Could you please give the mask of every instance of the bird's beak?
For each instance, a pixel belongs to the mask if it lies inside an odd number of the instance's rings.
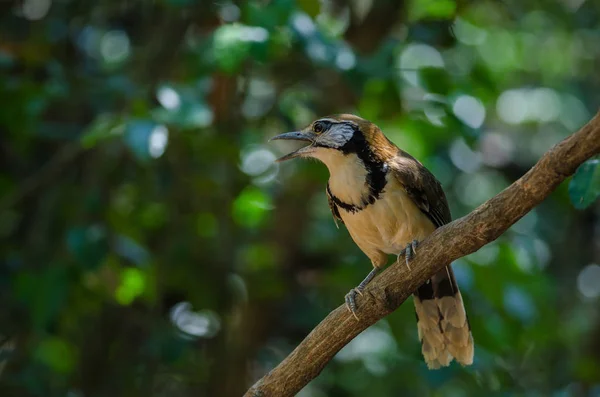
[[[305,155],[313,151],[314,149],[312,145],[314,143],[316,136],[314,133],[310,132],[298,131],[294,131],[278,135],[270,139],[270,141],[277,140],[285,140],[306,141],[311,143],[311,145],[305,146],[276,160],[276,162],[280,162],[292,159],[300,156]]]

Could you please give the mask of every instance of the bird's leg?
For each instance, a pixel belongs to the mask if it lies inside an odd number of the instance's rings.
[[[358,316],[356,314],[356,304],[355,300],[356,294],[362,295],[362,292],[367,285],[376,275],[380,270],[378,267],[374,267],[373,269],[356,288],[354,288],[345,296],[345,300],[346,306],[353,316],[358,320]]]
[[[409,264],[409,262],[413,257],[416,253],[416,249],[418,245],[418,242],[415,238],[412,242],[407,245],[405,249],[404,249],[399,253],[397,257],[397,261],[399,261],[400,257],[404,255],[405,257],[405,261],[406,265],[409,270],[412,270]]]

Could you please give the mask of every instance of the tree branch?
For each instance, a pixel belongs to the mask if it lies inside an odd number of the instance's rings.
[[[304,340],[287,358],[250,388],[244,395],[250,397],[293,396],[318,375],[335,354],[366,328],[391,313],[405,301],[416,288],[452,261],[476,251],[486,244],[495,240],[512,225],[547,197],[561,182],[574,173],[578,166],[591,157],[600,153],[600,111],[594,118],[578,131],[550,149],[526,174],[496,196],[487,201],[466,216],[440,228],[419,244],[419,253],[411,264],[412,271],[396,263],[390,266],[366,288],[362,297],[357,296],[358,322],[343,305],[331,312]]]

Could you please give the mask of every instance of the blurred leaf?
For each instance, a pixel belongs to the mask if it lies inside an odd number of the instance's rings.
[[[77,361],[77,354],[75,348],[66,340],[56,337],[49,337],[42,340],[35,351],[35,355],[37,359],[50,367],[56,372],[67,374],[73,370]]]
[[[164,203],[152,202],[145,205],[140,211],[139,218],[141,225],[148,229],[157,229],[161,227],[166,223],[168,216],[168,209]]]
[[[87,269],[94,269],[101,264],[108,251],[108,244],[106,238],[106,232],[101,226],[95,225],[91,225],[87,227],[74,227],[69,230],[66,237],[66,242],[68,249],[81,266]]]
[[[600,159],[593,159],[587,161],[579,167],[569,184],[569,195],[575,208],[580,209],[584,209],[596,201],[600,195]]]
[[[66,301],[69,290],[70,281],[66,268],[57,263],[52,263],[49,267],[40,271],[22,272],[18,274],[14,288],[17,296],[20,300],[28,309],[27,314],[36,330],[43,330],[57,317]]]
[[[300,9],[301,9],[306,13],[313,18],[314,18],[319,14],[320,10],[320,1],[318,0],[296,0],[298,4]]]
[[[218,223],[216,218],[213,214],[206,212],[202,212],[197,215],[196,224],[197,228],[196,229],[199,236],[207,238],[213,237],[217,234],[218,228]]]
[[[413,0],[408,3],[410,4],[408,12],[410,21],[415,21],[423,19],[451,19],[455,15],[456,9],[456,2],[453,0]]]
[[[265,244],[253,244],[243,251],[242,257],[246,265],[246,269],[251,272],[258,272],[273,269],[277,263],[276,258],[276,248],[271,245]]]
[[[243,25],[235,23],[221,26],[215,31],[213,40],[213,55],[218,67],[225,72],[232,73],[238,70],[242,64],[250,54],[250,50],[251,44],[245,36],[247,27]]]
[[[600,382],[600,363],[591,356],[585,356],[578,360],[575,366],[575,370],[578,378],[581,380],[591,383],[596,383]]]
[[[279,29],[283,25],[287,23],[292,13],[297,12],[296,3],[294,0],[271,0],[268,4],[259,2],[251,1],[246,2],[245,13],[247,17],[247,23],[254,26],[261,26],[269,31],[273,31]]]
[[[83,133],[81,137],[81,143],[86,148],[91,148],[104,141],[115,137],[121,135],[126,131],[121,117],[110,114],[101,114],[93,121]]]
[[[265,219],[269,211],[273,208],[271,202],[271,198],[261,190],[255,187],[246,187],[236,199],[233,204],[232,215],[235,222],[242,226],[250,228],[259,226]]]
[[[115,238],[114,243],[114,251],[118,253],[125,258],[126,258],[134,263],[139,266],[145,264],[149,261],[150,257],[150,253],[142,246],[130,237],[122,235],[120,235]]]
[[[124,268],[121,274],[121,283],[115,292],[115,297],[118,302],[123,305],[129,305],[138,297],[144,293],[147,282],[145,274],[140,269],[134,268]]]
[[[448,71],[442,68],[432,67],[424,67],[418,71],[419,80],[425,89],[430,92],[446,96],[451,91],[453,83]]]

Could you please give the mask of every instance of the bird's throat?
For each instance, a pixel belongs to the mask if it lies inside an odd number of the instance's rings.
[[[369,205],[374,203],[380,196],[387,182],[386,178],[388,169],[385,163],[377,161],[370,154],[356,153],[350,153],[346,154],[336,151],[330,154],[327,159],[321,159],[327,166],[330,172],[330,178],[328,184],[329,193],[337,206],[346,211],[354,213],[360,211]]]

